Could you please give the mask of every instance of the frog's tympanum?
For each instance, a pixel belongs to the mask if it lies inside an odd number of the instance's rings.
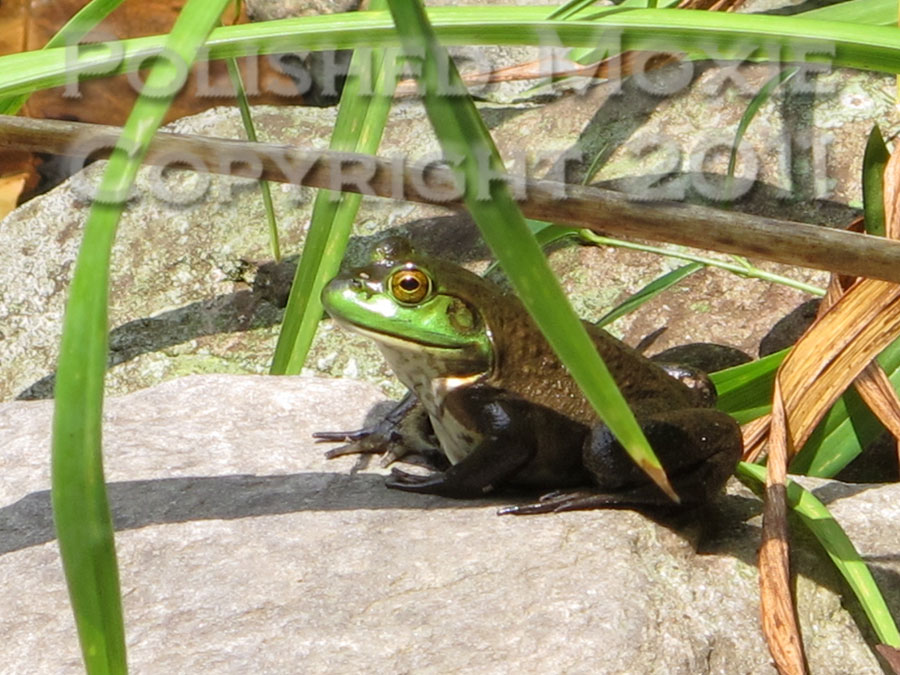
[[[381,424],[360,431],[316,434],[319,439],[352,442],[328,454],[386,451],[393,460],[413,451],[431,459],[431,464],[445,469],[422,476],[395,469],[386,481],[389,488],[460,498],[478,497],[503,487],[553,491],[536,503],[507,507],[501,513],[523,514],[622,505],[662,505],[673,504],[629,457],[592,408],[516,296],[454,264],[416,254],[404,239],[390,238],[376,247],[369,265],[336,277],[321,295],[326,311],[340,324],[375,340],[397,376],[411,392]],[[737,463],[742,445],[739,427],[730,416],[711,407],[715,394],[704,374],[679,368],[667,370],[598,328],[585,325],[684,505],[703,502],[719,491]]]

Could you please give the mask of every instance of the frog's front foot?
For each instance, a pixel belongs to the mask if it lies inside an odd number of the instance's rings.
[[[358,430],[342,432],[314,432],[313,437],[320,442],[344,442],[344,444],[325,453],[325,457],[329,459],[350,454],[370,454],[383,453],[382,465],[386,466],[403,457],[408,451],[404,446],[401,438],[392,425],[386,424],[384,421],[378,424]]]
[[[380,464],[387,467],[394,462],[403,459],[408,462],[438,468],[446,467],[446,461],[440,451],[434,448],[427,438],[431,426],[426,414],[413,395],[408,394],[381,421],[358,430],[331,432],[315,432],[312,437],[322,442],[341,442],[346,443],[325,453],[327,459],[352,454],[371,454],[384,453]],[[409,457],[410,453],[422,457],[418,462]]]

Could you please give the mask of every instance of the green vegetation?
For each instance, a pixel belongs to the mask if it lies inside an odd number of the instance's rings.
[[[374,96],[359,96],[362,59],[354,59],[330,147],[373,154],[380,140],[395,84],[378,65],[397,58],[400,46],[413,53],[425,46],[423,69],[428,112],[445,149],[465,158],[458,168],[467,186],[489,185],[490,200],[467,193],[466,204],[518,292],[593,403],[607,411],[603,417],[643,462],[652,465],[652,454],[543,259],[539,245],[559,235],[540,229],[536,240],[502,182],[487,182],[475,157],[486,158],[485,168],[502,169],[494,145],[470,98],[438,95],[436,62],[443,57],[443,44],[542,44],[548,39],[573,49],[572,56],[583,63],[631,49],[676,51],[698,59],[714,48],[716,57],[790,64],[749,105],[734,147],[762,102],[797,72],[793,64],[818,63],[900,74],[900,31],[896,27],[896,4],[878,0],[854,0],[794,16],[745,15],[670,9],[628,1],[619,7],[597,9],[582,1],[560,7],[444,7],[424,12],[415,0],[391,0],[389,14],[383,0],[373,0],[372,11],[217,28],[225,3],[188,0],[171,34],[70,49],[62,45],[83,35],[120,3],[96,0],[87,5],[44,50],[0,57],[0,111],[15,112],[32,92],[79,78],[106,77],[152,63],[146,87],[163,94],[142,95],[131,113],[91,211],[70,290],[57,377],[53,451],[53,501],[55,521],[86,666],[90,673],[122,673],[127,669],[113,534],[102,471],[101,420],[107,348],[107,308],[109,257],[123,203],[150,140],[180,84],[180,64],[191,64],[205,43],[213,60],[283,51],[370,48],[378,73]],[[271,372],[299,373],[321,313],[319,291],[340,264],[360,200],[357,194],[334,200],[324,191],[319,194]],[[880,427],[858,399],[849,393],[834,407],[792,467],[815,475],[832,476],[854,458]],[[788,494],[799,516],[809,525],[859,595],[879,637],[887,644],[900,647],[896,628],[865,568],[844,534],[810,496],[792,485]],[[783,354],[715,374],[721,407],[745,423],[769,410],[773,375]],[[725,266],[738,274],[778,281],[739,259],[731,264],[694,257],[689,264],[655,282],[606,319],[612,320],[687,277],[703,265]],[[872,232],[884,231],[877,171],[886,159],[883,140],[873,137],[867,157],[866,216]],[[879,359],[896,386],[900,381],[900,347],[894,344]],[[739,476],[757,487],[763,478],[761,466],[742,465]],[[595,244],[626,244],[596,237]],[[450,72],[450,85],[459,85],[456,73]]]

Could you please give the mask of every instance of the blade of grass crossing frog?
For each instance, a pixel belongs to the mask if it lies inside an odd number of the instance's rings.
[[[64,320],[56,382],[52,458],[52,505],[58,541],[86,669],[90,673],[124,673],[127,669],[119,583],[112,526],[102,467],[101,428],[104,378],[107,360],[107,310],[110,257],[116,226],[142,158],[174,95],[183,82],[186,64],[192,63],[205,39],[218,20],[226,1],[188,0],[166,41],[168,59],[157,59],[147,77],[144,89],[127,121],[114,154],[110,158],[86,222],[70,288]]]
[[[125,0],[93,0],[82,8],[56,32],[41,49],[49,49],[76,44],[85,35],[121,4]],[[13,115],[17,113],[28,99],[28,93],[0,99],[0,114]]]
[[[865,229],[868,234],[880,236],[885,236],[884,191],[883,185],[885,168],[889,155],[878,125],[872,127],[867,142],[863,159],[863,172],[862,181],[865,222]]]
[[[519,295],[554,349],[569,369],[589,400],[635,461],[670,497],[677,498],[631,412],[549,267],[539,246],[531,234],[503,176],[503,163],[483,122],[446,51],[438,42],[421,5],[417,0],[389,0],[391,12],[407,56],[421,60],[421,78],[425,86],[425,107],[446,156],[450,158],[465,188],[466,205],[488,244],[499,260]]]
[[[234,88],[243,124],[248,140],[252,142],[257,142],[257,136],[241,75],[235,59],[230,58],[226,60],[228,74]],[[258,184],[266,215],[269,230],[270,244],[274,261],[279,262],[281,258],[278,229],[269,182],[265,180],[259,180]]]
[[[900,634],[882,595],[867,566],[845,532],[823,504],[810,492],[794,481],[787,480],[787,498],[789,506],[823,547],[858,599],[879,638],[883,643],[896,647],[900,646]],[[737,468],[737,476],[758,495],[762,495],[765,484],[766,469],[758,465],[741,462]]]
[[[551,244],[557,241],[570,237],[576,236],[580,228],[575,228],[558,226],[542,221],[526,218],[526,224],[540,246],[544,251]],[[499,263],[495,260],[490,263],[482,275],[486,276],[492,272]]]
[[[321,289],[338,271],[361,200],[361,195],[319,190],[314,203],[310,226],[301,257],[296,270],[270,372],[274,374],[295,374],[301,371],[323,311],[320,298]],[[349,75],[343,90],[331,142],[331,149],[373,154],[377,151],[386,122],[396,81],[392,70],[385,67],[387,54],[392,58],[396,50],[356,50],[351,60]],[[386,8],[386,0],[373,0],[369,9],[377,10]],[[372,93],[368,94],[364,89],[372,82]]]

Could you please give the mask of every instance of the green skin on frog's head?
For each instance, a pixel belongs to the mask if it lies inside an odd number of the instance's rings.
[[[340,324],[375,340],[402,382],[421,395],[425,381],[448,376],[470,380],[489,372],[492,365],[492,347],[490,330],[481,312],[472,302],[470,295],[493,290],[481,278],[458,267],[413,254],[404,240],[394,238],[382,242],[376,249],[370,264],[334,279],[323,291],[322,299],[325,309]]]

